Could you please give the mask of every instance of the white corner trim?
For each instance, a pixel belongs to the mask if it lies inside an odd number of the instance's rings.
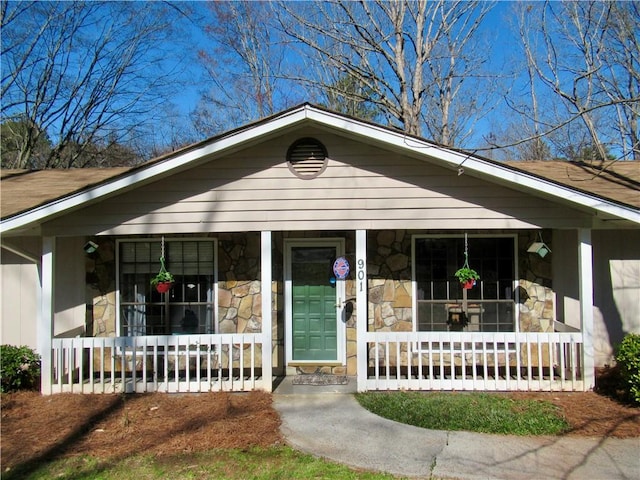
[[[580,310],[581,331],[583,338],[583,346],[582,357],[584,373],[584,391],[592,390],[595,386],[594,325],[594,308],[593,303],[594,298],[593,283],[593,251],[591,231],[587,229],[578,229],[578,283]]]
[[[263,378],[270,379],[272,376],[272,333],[273,326],[272,309],[272,238],[271,231],[261,231],[261,294],[262,322],[261,326],[262,342],[262,358]],[[272,382],[267,381],[267,388],[271,392]],[[218,304],[216,299],[216,306]]]
[[[41,392],[44,396],[52,394],[53,355],[52,346],[54,315],[54,275],[55,265],[54,258],[55,254],[56,242],[54,237],[45,237],[43,240],[41,265],[40,269],[41,287],[37,295],[40,302],[39,314],[37,320],[37,338],[38,352],[41,357]]]
[[[357,379],[367,379],[367,373],[368,361],[367,363],[368,348],[366,335],[368,327],[368,311],[367,296],[368,290],[367,267],[367,230],[357,230],[356,233],[356,332],[356,346],[357,350],[356,355],[356,359]],[[358,393],[366,391],[366,387],[365,382],[358,381],[357,386]]]

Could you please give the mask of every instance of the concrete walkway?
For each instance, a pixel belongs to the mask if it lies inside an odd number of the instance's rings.
[[[274,394],[275,407],[282,418],[282,432],[289,444],[298,450],[357,468],[387,472],[402,477],[460,479],[505,479],[509,480],[554,479],[599,480],[640,479],[640,439],[611,439],[572,437],[522,437],[428,430],[401,424],[376,416],[360,406],[354,398],[349,386],[299,386],[284,383],[277,388]]]

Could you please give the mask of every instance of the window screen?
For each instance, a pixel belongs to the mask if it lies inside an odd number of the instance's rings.
[[[163,294],[157,292],[150,284],[152,278],[158,273],[160,267],[161,241],[148,241],[123,241],[119,243],[119,267],[120,323],[121,335],[127,336],[140,335],[157,335],[199,333],[215,333],[216,329],[214,297],[215,279],[215,240],[174,241],[165,242],[165,263],[167,270],[173,274],[175,282],[171,290]]]
[[[515,277],[514,237],[499,237],[495,238],[477,237],[468,238],[469,265],[479,273],[480,279],[472,289],[463,290],[454,274],[464,263],[465,238],[429,238],[419,237],[415,240],[415,276],[417,300],[417,329],[423,331],[442,331],[452,329],[447,323],[450,313],[464,310],[469,321],[465,331],[513,331],[515,322],[515,305],[513,288]]]

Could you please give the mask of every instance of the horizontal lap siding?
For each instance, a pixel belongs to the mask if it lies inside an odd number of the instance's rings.
[[[526,228],[534,226],[554,227],[586,224],[577,212],[521,193],[420,161],[332,135],[304,132],[323,141],[329,153],[329,166],[317,179],[305,180],[296,177],[288,169],[284,158],[288,145],[301,135],[287,136],[205,164],[107,200],[51,222],[46,228],[51,234],[105,233],[116,234],[176,233],[253,230],[298,230],[396,228],[459,228],[471,221],[474,228]]]

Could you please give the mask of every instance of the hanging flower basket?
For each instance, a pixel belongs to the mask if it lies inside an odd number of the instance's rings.
[[[457,270],[454,275],[457,277],[463,289],[470,289],[475,286],[476,282],[480,277],[478,273],[473,269],[469,268],[468,257],[468,249],[466,235],[465,233],[465,249],[464,253],[465,259],[463,267]]]
[[[477,280],[480,278],[478,273],[474,270],[466,266],[460,269],[454,274],[458,279],[463,289],[470,289],[475,285]]]
[[[172,274],[166,270],[165,265],[165,260],[163,255],[160,258],[161,267],[159,272],[150,282],[152,286],[156,288],[159,293],[164,293],[168,292],[175,282],[174,278]]]
[[[156,290],[160,293],[165,293],[170,290],[173,285],[173,282],[160,282],[155,285]]]
[[[476,281],[474,280],[469,280],[463,283],[462,284],[462,288],[465,289],[471,289],[476,285]]]

